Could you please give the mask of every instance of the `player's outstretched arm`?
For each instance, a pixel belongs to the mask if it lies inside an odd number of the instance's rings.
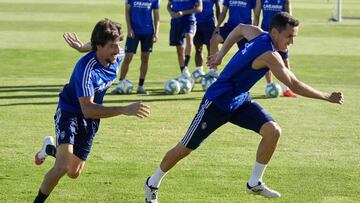
[[[223,57],[226,55],[233,45],[239,41],[244,38],[249,41],[253,39],[259,35],[263,33],[262,29],[257,26],[241,24],[239,24],[228,36],[224,42],[223,46],[221,48],[218,52],[213,55],[208,57],[208,60],[207,64],[211,67],[212,66],[217,66],[221,64],[222,62]]]
[[[117,116],[119,115],[136,116],[140,118],[144,118],[149,116],[150,112],[150,110],[149,106],[141,102],[136,102],[126,106],[108,107],[94,103],[93,101],[93,97],[87,96],[85,97],[79,97],[79,100],[82,112],[85,118],[97,119],[101,118],[105,118]]]
[[[271,52],[269,51],[260,56],[257,60],[265,62],[266,66],[270,69],[274,76],[282,82],[291,89],[295,93],[306,97],[325,100],[334,103],[342,104],[344,101],[344,97],[341,92],[337,92],[327,93],[320,91],[308,85],[297,79],[295,75],[287,68],[286,68],[280,55],[276,52]]]
[[[92,50],[91,42],[84,44],[82,42],[78,37],[76,33],[68,33],[68,32],[63,34],[63,37],[70,47],[71,47],[75,49],[80,52],[90,52],[88,51]]]

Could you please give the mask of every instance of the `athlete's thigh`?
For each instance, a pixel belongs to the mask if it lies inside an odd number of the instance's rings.
[[[222,42],[224,42],[229,34],[231,33],[232,29],[228,24],[224,24],[224,26],[220,27],[220,31],[219,33],[221,37],[223,40]]]
[[[204,23],[201,24],[201,27],[203,35],[203,43],[205,44],[209,44],[210,42],[210,40],[213,34],[215,27],[214,23],[211,20],[210,22]],[[199,30],[195,31],[198,32],[198,31]]]
[[[180,143],[188,148],[193,150],[197,148],[211,133],[224,124],[230,119],[231,113],[224,111],[220,109],[212,102],[204,98],[200,105],[199,109],[187,131]]]
[[[88,156],[90,153],[93,143],[93,141],[98,130],[100,124],[100,120],[98,119],[91,119],[79,118],[79,127],[79,131],[77,135],[75,138],[74,150],[73,154],[83,161],[86,161]]]
[[[56,155],[55,166],[62,167],[64,167],[69,168],[67,167],[71,164],[73,153],[73,145],[71,144],[61,144],[57,146]]]
[[[182,32],[183,34],[183,36],[191,36],[193,37],[196,33],[196,23],[192,21],[184,23]]]
[[[139,42],[139,38],[138,35],[135,35],[134,38],[131,38],[127,37],[125,47],[125,53],[134,53],[134,54],[136,53]]]
[[[141,35],[140,39],[141,45],[141,51],[144,52],[152,52],[153,44],[153,35],[151,34],[147,34],[145,35]]]
[[[183,23],[178,23],[180,24],[171,24],[170,32],[169,34],[170,42],[170,46],[176,46],[183,45],[184,43],[183,37],[182,35]]]
[[[197,47],[197,51],[199,47],[203,45],[201,44],[204,44],[204,40],[202,39],[204,39],[202,31],[200,27],[199,28],[199,24],[197,24],[196,33],[194,36],[193,41],[194,45]]]
[[[266,123],[270,121],[274,121],[270,114],[263,109],[259,104],[252,100],[248,100],[237,109],[233,115],[230,121],[232,123],[246,129],[252,130],[258,133],[259,133],[262,126]]]

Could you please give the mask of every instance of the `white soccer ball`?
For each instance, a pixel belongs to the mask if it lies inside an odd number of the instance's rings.
[[[178,94],[180,91],[180,84],[177,80],[173,79],[166,81],[164,85],[164,89],[165,93],[171,95]]]
[[[200,69],[196,69],[192,72],[191,76],[193,80],[194,79],[196,83],[201,83],[202,78],[206,75],[205,74],[204,71],[198,70]]]
[[[177,78],[177,80],[180,84],[180,94],[186,94],[190,92],[191,92],[191,91],[193,87],[192,83],[191,78],[179,77],[181,78]]]
[[[207,75],[202,79],[201,83],[202,87],[202,88],[205,92],[217,79],[217,78]]]
[[[117,86],[116,91],[119,94],[130,94],[133,90],[134,87],[132,82],[129,80],[125,79],[121,81],[120,80]]]
[[[269,98],[274,98],[279,97],[282,93],[282,89],[280,85],[275,83],[271,83],[267,85],[265,89],[265,96]]]

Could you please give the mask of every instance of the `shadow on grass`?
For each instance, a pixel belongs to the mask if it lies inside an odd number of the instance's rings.
[[[44,98],[55,98],[59,96],[58,94],[44,94],[42,95],[24,95],[8,96],[0,96],[0,100],[5,99],[27,99]]]
[[[112,90],[105,96],[111,98],[118,97],[119,99],[104,102],[106,104],[121,103],[129,103],[139,101],[148,102],[146,103],[157,102],[163,102],[161,101],[171,102],[184,101],[197,100],[201,101],[203,94],[195,96],[189,97],[189,94],[183,95],[187,97],[182,97],[182,95],[168,95],[164,92],[162,88],[150,88],[147,90],[151,93],[148,95],[139,95],[134,93],[126,95],[121,95],[115,94]],[[30,95],[0,96],[0,100],[11,99],[27,99],[50,98],[54,98],[58,97],[58,93],[62,85],[32,85],[28,86],[0,86],[0,92],[15,92],[19,91],[40,92],[57,92],[57,94]],[[56,105],[59,103],[57,102],[20,102],[5,104],[0,104],[0,107],[13,106],[39,105]],[[251,97],[253,100],[260,99],[268,99],[263,95],[256,95]],[[201,90],[195,90],[192,92],[201,93],[205,93]],[[137,98],[127,98],[130,97],[134,97],[136,94]],[[162,98],[152,98],[160,96]]]
[[[106,101],[104,105],[118,103],[116,104],[123,103],[130,103],[139,101],[143,101],[144,103],[161,102],[165,101],[168,102],[188,101],[191,101],[196,100],[200,101],[201,97],[185,97],[187,98],[176,97],[169,95],[168,96],[168,97],[156,99],[152,98],[147,99],[145,94],[144,96],[140,98],[129,99],[125,99]],[[4,104],[0,104],[0,107],[14,106],[18,106],[37,105],[56,105],[59,103],[57,102],[31,102],[25,103],[27,102],[24,102],[20,103],[16,103]],[[154,95],[149,95],[152,96]]]
[[[0,93],[15,92],[60,92],[60,91],[63,87],[63,85],[25,85],[21,86],[0,86]]]

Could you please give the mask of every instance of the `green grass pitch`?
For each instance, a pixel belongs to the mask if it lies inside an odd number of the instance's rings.
[[[251,91],[256,101],[271,113],[283,129],[282,138],[264,177],[264,181],[271,187],[282,193],[282,198],[274,201],[245,194],[245,185],[250,175],[260,137],[254,133],[228,124],[213,133],[205,143],[189,157],[179,163],[164,179],[159,194],[160,202],[225,202],[360,202],[360,118],[360,20],[346,20],[340,23],[330,23],[326,20],[331,16],[334,1],[316,0],[295,0],[293,4],[293,13],[301,22],[299,35],[290,51],[291,66],[298,78],[315,87],[325,91],[343,91],[346,100],[342,106],[305,98],[291,99],[287,98],[263,99],[265,80],[261,80]],[[33,164],[33,155],[40,148],[44,135],[54,135],[53,118],[58,99],[58,92],[67,81],[78,58],[82,55],[68,47],[62,38],[62,32],[76,32],[83,41],[88,41],[94,24],[100,19],[106,17],[119,21],[125,26],[124,1],[108,0],[97,1],[93,0],[0,0],[0,197],[0,202],[32,202],[46,173],[55,161],[51,157],[40,167]],[[129,95],[120,96],[108,94],[105,98],[105,105],[125,105],[135,101],[142,100],[151,106],[151,117],[143,120],[121,116],[103,120],[81,178],[74,180],[64,177],[52,193],[48,202],[142,202],[144,198],[143,184],[146,178],[154,172],[166,152],[182,138],[196,111],[203,94],[198,84],[191,94],[170,96],[162,94],[164,80],[176,77],[179,73],[175,48],[168,46],[169,16],[166,10],[166,1],[161,1],[161,20],[159,42],[155,44],[145,85],[151,92],[149,96]],[[127,78],[137,84],[140,58],[138,53],[134,58]],[[344,1],[344,9],[360,14],[360,3],[356,0]],[[225,59],[224,64],[236,50],[234,48]],[[190,69],[194,68],[193,56]]]

